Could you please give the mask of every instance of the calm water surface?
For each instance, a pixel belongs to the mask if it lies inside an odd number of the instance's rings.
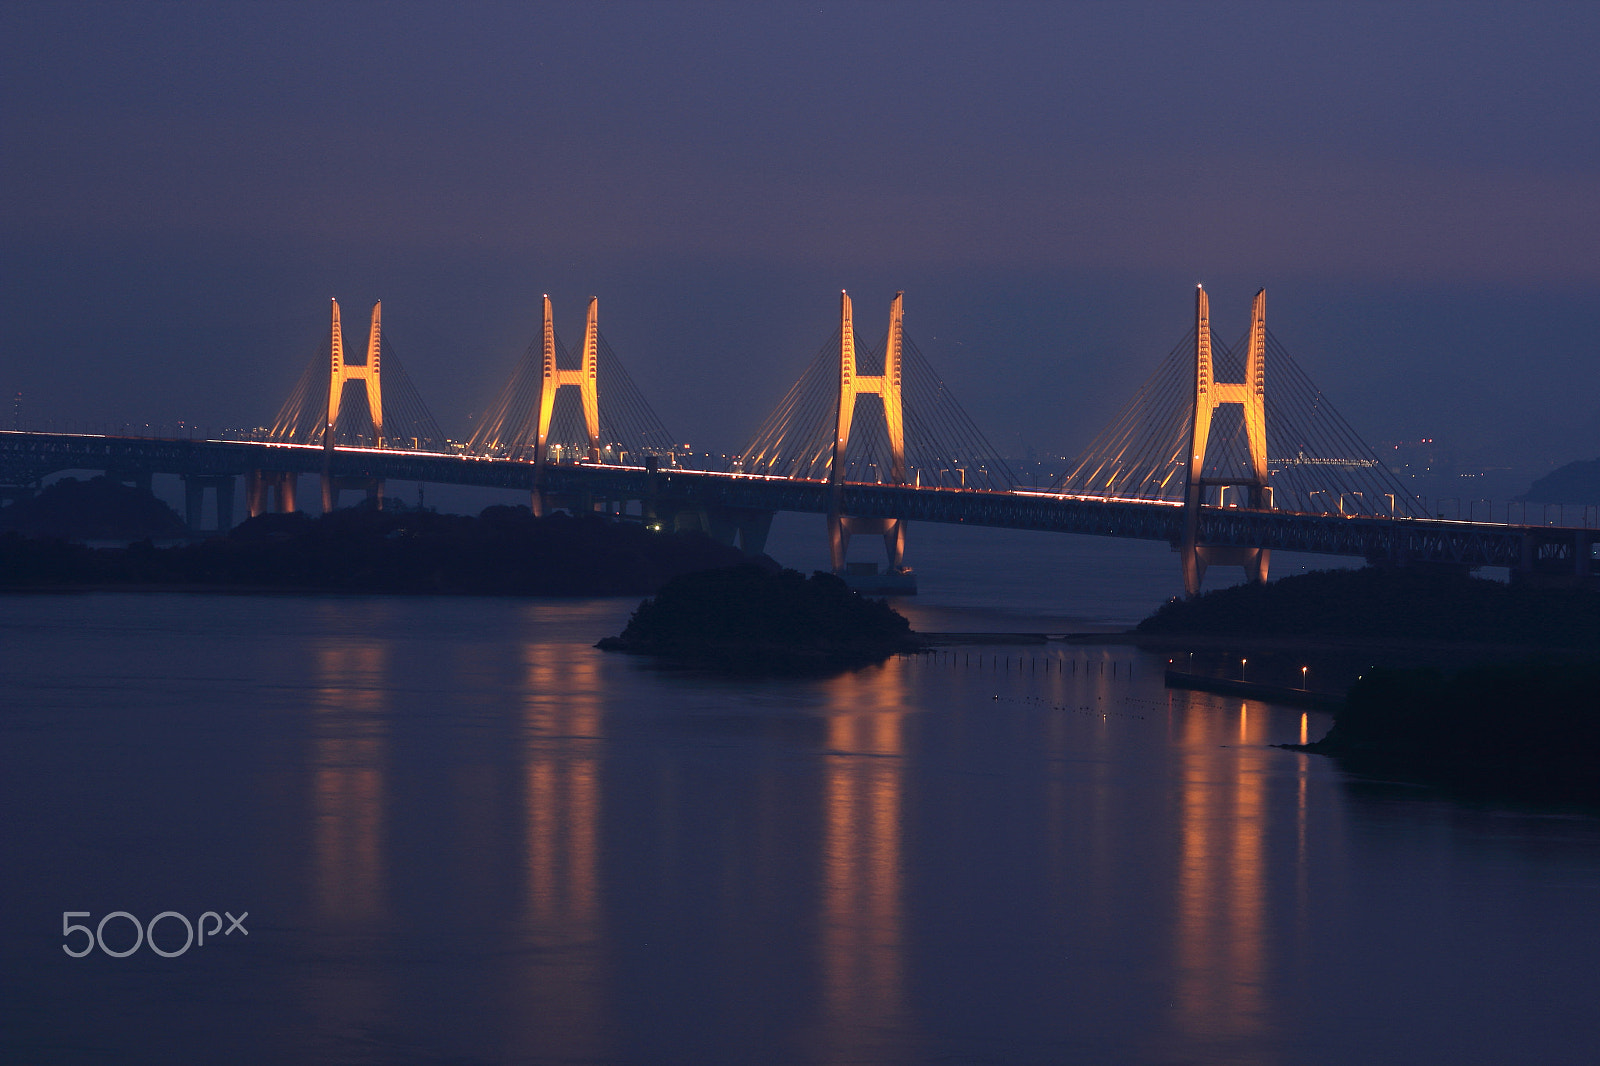
[[[1600,1034],[1600,821],[1585,812],[1464,804],[1417,787],[1349,779],[1333,763],[1268,747],[1325,731],[1325,715],[1162,688],[1163,659],[1119,647],[961,647],[823,681],[733,682],[595,652],[591,642],[620,628],[635,601],[523,602],[510,600],[91,595],[0,598],[0,798],[3,919],[0,1058],[17,1062],[652,1063],[1590,1063]],[[994,540],[986,563],[925,578],[919,620],[962,619],[938,628],[1063,629],[1134,619],[1168,593],[1170,554],[1077,546],[1060,537],[1041,566],[1032,541]],[[249,913],[245,928],[168,959],[143,946],[126,957],[65,954],[62,912],[116,912]],[[134,944],[132,924],[116,917],[101,932],[112,952]],[[183,924],[169,917],[155,931],[159,947],[182,947]],[[923,562],[956,550],[930,533]]]

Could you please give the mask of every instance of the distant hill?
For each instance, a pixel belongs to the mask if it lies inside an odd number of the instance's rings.
[[[188,532],[184,522],[170,507],[147,490],[136,488],[102,476],[84,482],[68,476],[46,487],[36,495],[0,509],[0,532],[13,531],[29,536],[83,541],[160,539],[185,537]]]
[[[1516,499],[1538,503],[1586,505],[1600,503],[1600,458],[1571,462],[1534,481],[1529,490]]]

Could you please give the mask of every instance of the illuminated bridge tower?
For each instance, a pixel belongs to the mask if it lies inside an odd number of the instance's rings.
[[[1200,510],[1208,487],[1236,486],[1245,490],[1245,507],[1271,510],[1273,505],[1267,462],[1264,373],[1266,340],[1264,288],[1256,294],[1253,301],[1244,383],[1222,383],[1215,380],[1207,293],[1201,287],[1197,288],[1194,390],[1190,442],[1186,472],[1182,542],[1180,548],[1185,590],[1189,596],[1198,595],[1207,566],[1214,564],[1242,565],[1250,582],[1263,583],[1268,577],[1269,549],[1232,546],[1206,546],[1199,543]],[[1204,478],[1203,472],[1214,410],[1222,404],[1239,404],[1243,410],[1251,473],[1242,477]]]
[[[561,369],[558,365],[551,302],[547,293],[543,298],[542,370],[535,452],[535,486],[532,501],[533,512],[540,516],[544,513],[543,469],[547,459],[548,441],[557,393],[563,386],[577,386],[591,461],[598,462],[601,457],[598,392],[598,346],[597,297],[591,297],[587,310],[580,366],[575,369]]]
[[[323,513],[331,512],[337,505],[339,491],[343,488],[363,488],[382,508],[383,478],[338,479],[332,473],[332,459],[336,444],[338,420],[345,387],[350,382],[360,383],[364,388],[373,427],[373,448],[384,447],[380,354],[382,338],[381,319],[381,302],[375,303],[372,312],[365,365],[357,365],[344,361],[339,305],[335,299],[332,304],[330,351],[331,355],[326,424],[323,436],[325,460],[322,482]]]
[[[890,484],[907,484],[903,408],[903,292],[896,294],[891,306],[889,329],[882,375],[857,374],[855,341],[851,300],[846,292],[842,292],[839,384],[836,423],[830,472],[830,505],[828,523],[831,564],[835,573],[844,573],[846,550],[852,533],[878,533],[884,536],[890,575],[904,574],[905,518],[863,518],[842,515],[843,487],[853,418],[858,396],[876,394],[881,401],[891,456]]]

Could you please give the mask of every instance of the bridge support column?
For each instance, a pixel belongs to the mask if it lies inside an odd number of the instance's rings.
[[[775,512],[737,508],[718,508],[709,513],[710,533],[714,539],[731,546],[737,544],[746,555],[756,556],[763,553]]]
[[[1245,382],[1224,384],[1214,379],[1208,297],[1201,286],[1197,288],[1195,368],[1189,456],[1186,472],[1183,530],[1179,546],[1185,594],[1192,597],[1199,594],[1207,566],[1215,564],[1242,565],[1250,582],[1263,583],[1267,580],[1270,554],[1266,548],[1207,546],[1200,544],[1200,518],[1208,487],[1242,486],[1246,491],[1246,506],[1252,509],[1272,509],[1273,504],[1267,464],[1264,374],[1265,356],[1264,289],[1253,299]],[[1238,403],[1243,411],[1252,474],[1245,478],[1205,478],[1203,471],[1214,409],[1225,403]]]
[[[221,533],[231,529],[233,521],[234,477],[230,475],[184,475],[186,522],[191,532],[201,532],[204,495],[207,489],[214,491],[217,519],[216,530]]]
[[[330,372],[326,427],[324,437],[324,447],[332,448],[335,443],[338,419],[346,383],[357,382],[363,386],[374,431],[374,447],[384,447],[384,415],[381,386],[381,301],[373,305],[365,365],[351,365],[344,358],[339,306],[335,299],[332,304],[330,344]]]
[[[887,571],[892,574],[904,572],[903,561],[908,521],[896,518],[870,518],[829,515],[830,554],[834,571],[841,573],[846,569],[845,558],[851,536],[857,534],[880,534],[883,538],[887,560]]]
[[[335,299],[332,303],[330,341],[330,373],[326,423],[323,435],[324,463],[322,478],[323,514],[336,510],[340,488],[365,488],[369,499],[376,499],[378,509],[382,510],[383,478],[339,478],[333,472],[339,412],[346,383],[357,382],[363,385],[374,432],[373,447],[384,448],[384,415],[381,386],[381,302],[375,303],[372,311],[365,365],[352,365],[344,360],[339,305]],[[294,492],[292,487],[288,490],[291,500]]]
[[[204,490],[205,486],[200,478],[187,476],[183,478],[185,491],[185,523],[191,533],[199,532],[201,528]]]
[[[235,479],[232,475],[219,478],[214,487],[216,500],[218,529],[221,533],[231,529],[234,523],[234,507]]]
[[[574,370],[561,369],[557,364],[552,308],[549,296],[544,294],[542,304],[542,357],[538,420],[536,426],[534,459],[535,469],[530,507],[535,517],[542,517],[556,506],[543,493],[543,473],[548,460],[549,437],[555,400],[560,388],[571,385],[578,388],[588,442],[589,461],[599,462],[601,454],[597,384],[598,347],[597,298],[592,297],[588,304],[580,367]]]
[[[249,516],[254,517],[266,513],[293,513],[297,508],[297,487],[298,475],[290,472],[254,470],[247,473],[245,485],[246,503]]]
[[[859,396],[876,394],[881,402],[891,454],[890,484],[904,485],[907,481],[904,435],[903,390],[903,293],[897,293],[892,302],[883,374],[864,375],[857,373],[852,303],[847,293],[842,292],[840,366],[835,438],[830,469],[831,500],[827,526],[831,567],[836,574],[846,573],[846,554],[850,537],[855,533],[878,533],[884,536],[888,574],[908,576],[904,566],[905,520],[894,518],[861,518],[845,515],[842,510],[844,481],[854,412]]]
[[[329,476],[325,474],[322,478],[322,501],[324,514],[330,513],[338,507],[340,491],[351,490],[365,491],[367,500],[375,502],[376,509],[383,510],[385,483],[384,478],[345,477]]]
[[[1186,594],[1197,595],[1207,568],[1213,565],[1237,565],[1244,569],[1248,580],[1254,583],[1264,583],[1267,579],[1270,549],[1233,546],[1199,545],[1184,557],[1184,573]],[[1191,574],[1193,583],[1191,592]]]

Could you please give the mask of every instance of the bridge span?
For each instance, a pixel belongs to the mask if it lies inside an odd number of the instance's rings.
[[[1265,327],[1265,290],[1252,300],[1249,330],[1233,348],[1213,335],[1207,293],[1198,288],[1193,327],[1128,404],[1047,491],[1023,490],[904,330],[903,293],[894,296],[881,346],[858,339],[851,298],[841,292],[838,329],[725,471],[683,470],[665,431],[599,332],[597,300],[589,300],[575,368],[555,332],[550,299],[544,298],[541,332],[466,444],[448,442],[395,358],[382,329],[381,304],[373,307],[364,361],[347,359],[336,300],[325,347],[313,357],[264,440],[191,440],[0,431],[0,497],[26,494],[56,471],[93,470],[147,485],[155,473],[183,479],[190,528],[197,529],[206,492],[215,494],[220,527],[230,527],[236,482],[242,477],[248,513],[296,510],[300,477],[316,474],[325,512],[350,488],[381,500],[389,479],[524,491],[536,514],[553,507],[630,514],[661,528],[698,528],[753,553],[763,550],[773,516],[780,510],[824,515],[833,569],[847,575],[846,552],[852,534],[883,535],[891,586],[911,590],[914,580],[903,562],[908,522],[934,522],[1164,541],[1177,551],[1187,593],[1198,594],[1208,565],[1241,565],[1250,581],[1265,581],[1271,550],[1352,556],[1383,564],[1505,567],[1528,578],[1594,583],[1597,530],[1452,520],[1431,517],[1359,438]]]
[[[0,468],[12,484],[70,470],[95,470],[147,484],[152,474],[177,476],[191,487],[191,523],[197,518],[194,488],[214,490],[239,478],[282,485],[305,475],[331,476],[345,484],[393,480],[536,492],[569,509],[624,511],[669,529],[699,529],[753,553],[763,550],[772,517],[780,511],[828,515],[841,509],[851,517],[954,524],[1161,541],[1181,550],[1185,535],[1186,502],[1095,496],[1032,490],[969,489],[829,481],[771,475],[585,462],[536,464],[529,460],[454,453],[222,440],[160,439],[72,434],[0,431]],[[1503,567],[1520,574],[1594,578],[1600,529],[1362,514],[1345,515],[1202,504],[1198,509],[1198,538],[1206,547],[1279,550],[1362,558],[1381,565],[1443,564],[1466,568]]]

